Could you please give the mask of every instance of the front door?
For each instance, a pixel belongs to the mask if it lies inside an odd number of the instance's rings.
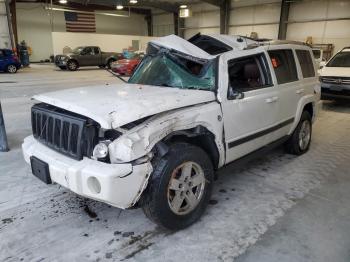
[[[91,47],[87,47],[83,49],[79,58],[79,65],[82,66],[89,66],[96,65],[95,58],[96,60],[96,56],[94,54],[93,48]]]
[[[230,162],[243,156],[275,140],[274,131],[278,126],[276,125],[277,119],[276,119],[279,108],[279,96],[277,91],[273,84],[270,70],[271,64],[267,58],[267,54],[265,50],[261,48],[256,48],[253,50],[249,50],[229,52],[220,57],[220,85],[228,86],[227,96],[222,92],[222,107],[224,119],[225,139],[227,152],[226,157],[226,163]],[[221,91],[226,89],[220,87]]]

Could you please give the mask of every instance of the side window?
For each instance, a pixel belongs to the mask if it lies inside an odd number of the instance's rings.
[[[296,53],[301,67],[303,78],[314,77],[315,75],[313,60],[312,59],[309,51],[307,50],[296,50]]]
[[[84,47],[83,54],[86,55],[92,55],[92,48],[90,47],[86,47],[85,49]]]
[[[292,50],[291,49],[288,49],[284,50],[272,50],[268,51],[274,70],[277,80],[278,84],[282,84],[290,82],[297,81],[298,79],[297,73],[296,66]]]
[[[93,47],[94,54],[96,55],[100,53],[99,50],[99,48],[97,47]]]
[[[232,93],[239,92],[245,92],[269,86],[272,84],[271,79],[271,75],[268,69],[265,56],[264,54],[257,55],[234,59],[228,62],[229,88],[229,97],[233,97]]]

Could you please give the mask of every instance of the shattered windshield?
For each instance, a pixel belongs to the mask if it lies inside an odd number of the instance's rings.
[[[215,71],[213,67],[213,61],[203,60],[194,61],[170,52],[169,50],[162,50],[155,54],[148,54],[142,61],[140,65],[129,80],[129,83],[141,84],[158,86],[173,87],[185,89],[195,89],[213,91],[215,88]]]

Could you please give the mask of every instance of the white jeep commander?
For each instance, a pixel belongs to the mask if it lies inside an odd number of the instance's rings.
[[[137,205],[143,208],[146,215],[161,226],[171,229],[185,228],[196,221],[203,213],[211,195],[215,170],[229,163],[284,142],[289,153],[300,155],[309,149],[311,138],[312,123],[316,116],[321,87],[315,74],[316,68],[311,49],[302,43],[273,41],[260,43],[238,36],[208,36],[198,35],[188,41],[173,35],[150,41],[146,55],[127,83],[123,84],[77,88],[34,96],[40,102],[32,107],[32,136],[25,138],[23,145],[24,158],[31,166],[33,174],[47,184],[55,182],[82,196],[104,202],[123,209]]]

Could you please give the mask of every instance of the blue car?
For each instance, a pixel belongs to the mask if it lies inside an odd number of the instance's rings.
[[[10,73],[16,73],[17,71],[21,66],[21,64],[18,58],[13,52],[12,50],[8,49],[0,49],[0,71],[4,71]]]

